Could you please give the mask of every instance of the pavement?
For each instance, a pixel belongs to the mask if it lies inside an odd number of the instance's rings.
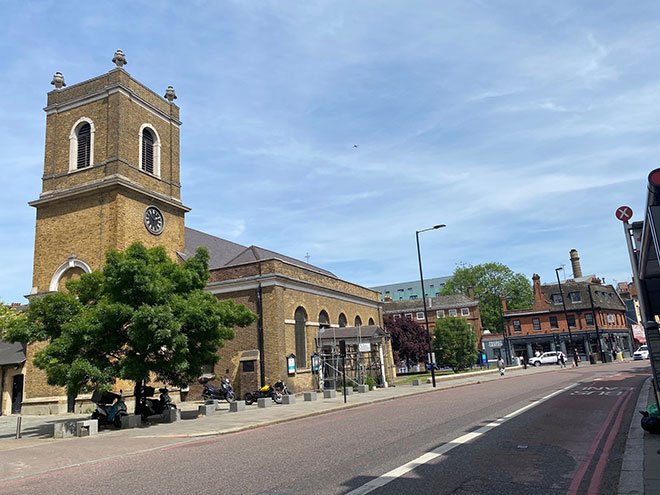
[[[367,393],[352,393],[345,398],[339,392],[335,398],[324,399],[322,393],[317,393],[317,401],[304,401],[302,394],[296,395],[296,403],[289,405],[273,405],[262,409],[256,405],[246,406],[244,411],[230,413],[228,403],[219,403],[216,413],[208,416],[197,416],[197,409],[201,402],[184,402],[177,405],[181,411],[182,420],[172,423],[162,423],[150,421],[138,428],[118,430],[111,427],[101,428],[98,435],[85,438],[53,439],[52,435],[54,423],[90,418],[88,415],[21,416],[21,438],[15,439],[18,416],[0,416],[0,460],[17,459],[22,455],[43,457],[43,473],[56,468],[49,456],[49,449],[40,447],[50,446],[59,450],[68,447],[85,451],[85,442],[100,442],[103,438],[118,443],[122,438],[143,439],[146,445],[160,446],[167,443],[176,443],[242,431],[326,413],[433,391],[430,382],[418,386],[408,385],[375,389]],[[640,493],[660,495],[660,435],[651,435],[640,428],[640,416],[634,413],[630,424],[619,484],[619,493],[624,495]],[[501,379],[496,368],[467,374],[436,377],[438,390]],[[559,371],[555,366],[544,366],[536,368],[509,367],[504,377]],[[645,409],[653,400],[650,378],[645,383],[638,400],[635,410]],[[16,478],[11,472],[0,469],[0,481]],[[610,368],[609,364],[594,366]],[[18,450],[29,449],[21,454]]]

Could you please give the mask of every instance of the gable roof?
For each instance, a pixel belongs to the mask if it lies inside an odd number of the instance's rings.
[[[457,309],[478,306],[478,301],[461,294],[443,296],[427,297],[427,310],[452,309]],[[383,310],[384,314],[390,314],[405,311],[423,311],[423,299],[408,299],[404,300],[385,301],[383,304]]]
[[[337,278],[333,273],[315,266],[285,255],[253,245],[248,247],[186,227],[185,232],[185,253],[178,253],[183,260],[195,254],[197,248],[204,246],[209,250],[209,269],[214,269],[265,260],[275,259],[309,270],[314,271],[333,278]]]

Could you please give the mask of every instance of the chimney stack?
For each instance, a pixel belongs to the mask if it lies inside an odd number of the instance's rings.
[[[578,278],[582,277],[582,272],[580,263],[578,253],[576,249],[572,249],[569,254],[570,254],[570,260],[572,265],[573,277]]]

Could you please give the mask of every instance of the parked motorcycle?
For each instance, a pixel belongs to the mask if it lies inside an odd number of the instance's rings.
[[[270,397],[275,403],[280,404],[282,403],[282,395],[273,385],[267,384],[259,389],[258,391],[252,392],[247,392],[244,397],[246,405],[250,405],[256,402],[260,398],[265,398]]]
[[[203,376],[197,381],[205,386],[201,396],[205,399],[210,399],[225,400],[229,403],[235,399],[235,395],[232,389],[232,385],[227,377],[220,378],[220,387],[215,387],[207,383],[212,379],[207,376]]]
[[[121,418],[128,415],[126,405],[124,401],[122,391],[118,394],[111,392],[94,391],[90,400],[95,403],[96,409],[92,412],[91,419],[97,419],[100,425],[111,424],[118,428],[121,428]]]
[[[144,386],[142,388],[140,400],[140,412],[143,420],[150,416],[155,415],[162,414],[165,410],[177,408],[169,395],[167,388],[159,388],[160,395],[158,400],[151,397],[155,395],[155,391],[154,387]]]

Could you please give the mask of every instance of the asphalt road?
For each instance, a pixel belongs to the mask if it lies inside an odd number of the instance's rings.
[[[233,493],[318,494],[400,493],[514,494],[521,493],[615,493],[627,428],[641,383],[648,375],[648,363],[631,363],[619,365],[591,367],[504,378],[499,380],[433,392],[226,435],[145,450],[135,446],[136,453],[89,464],[70,466],[48,473],[0,483],[1,494],[154,493]],[[108,442],[104,457],[112,456],[112,442]]]

